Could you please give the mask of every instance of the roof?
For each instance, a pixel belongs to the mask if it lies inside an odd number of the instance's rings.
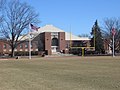
[[[80,37],[67,32],[66,33],[65,31],[58,28],[52,25],[47,25],[38,29],[38,32],[35,33],[37,33],[50,32],[65,32],[65,36],[65,40],[91,40],[87,37]]]
[[[86,37],[82,37],[76,36],[70,33],[66,32],[65,33],[65,39],[68,40],[73,40],[77,41],[82,40],[90,40],[90,38]]]
[[[40,33],[45,32],[64,32],[64,31],[52,25],[45,25],[45,26],[38,29],[39,34]]]
[[[46,25],[38,29],[38,31],[31,32],[32,36],[32,40],[33,39],[41,33],[46,32],[65,32],[65,36],[65,40],[72,40],[76,41],[83,40],[91,40],[87,37],[80,37],[72,34],[68,32],[66,32],[65,31],[58,28],[52,25]],[[19,40],[24,40],[29,39],[29,34],[25,35],[27,36],[23,36],[19,37]]]

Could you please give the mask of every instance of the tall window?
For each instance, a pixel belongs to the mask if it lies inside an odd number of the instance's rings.
[[[28,43],[26,43],[25,46],[25,48],[28,48]]]
[[[6,49],[7,47],[6,43],[5,45],[4,43],[3,48]]]
[[[52,41],[52,46],[58,46],[58,39],[57,38],[53,38]]]
[[[33,43],[31,43],[31,48],[33,48]]]
[[[24,48],[23,47],[22,43],[21,45],[20,43],[20,49]]]

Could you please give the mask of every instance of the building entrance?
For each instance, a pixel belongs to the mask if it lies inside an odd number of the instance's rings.
[[[57,52],[58,50],[58,38],[52,38],[52,42],[51,45],[52,43],[51,48],[52,54]]]
[[[56,53],[57,51],[58,46],[52,46],[51,45],[52,53]]]

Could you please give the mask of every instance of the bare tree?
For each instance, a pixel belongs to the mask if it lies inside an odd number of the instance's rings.
[[[2,12],[4,8],[4,3],[5,5],[6,0],[0,0],[0,24],[3,20],[3,12]]]
[[[0,0],[0,8],[2,8],[5,4],[6,0]]]
[[[38,15],[33,9],[33,8],[26,3],[22,3],[18,0],[9,0],[11,1],[7,2],[5,6],[6,6],[5,8],[4,21],[1,26],[1,30],[0,32],[2,37],[6,39],[7,40],[9,40],[5,43],[8,43],[10,45],[11,49],[11,55],[13,58],[14,54],[14,50],[16,47],[20,42],[19,39],[20,41],[19,37],[21,37],[21,36],[24,32],[28,28],[30,23],[37,23],[38,21]]]
[[[120,52],[120,18],[107,18],[104,20],[104,24],[105,26],[104,27],[105,27],[105,30],[103,31],[104,32],[104,37],[108,41],[108,44],[113,44],[111,42],[112,41],[112,33],[111,33],[112,28],[114,27],[116,31],[116,34],[115,34],[115,50],[116,52]],[[113,46],[111,45],[111,46]],[[111,48],[112,48],[112,47]]]

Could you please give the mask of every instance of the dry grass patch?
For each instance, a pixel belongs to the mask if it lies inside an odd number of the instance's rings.
[[[48,58],[38,58],[30,60],[21,60],[23,59],[17,60],[5,60],[0,61],[0,90],[120,90],[120,57],[114,57],[116,58],[108,57],[83,57],[85,58],[79,57],[68,57],[50,58],[46,57]]]

